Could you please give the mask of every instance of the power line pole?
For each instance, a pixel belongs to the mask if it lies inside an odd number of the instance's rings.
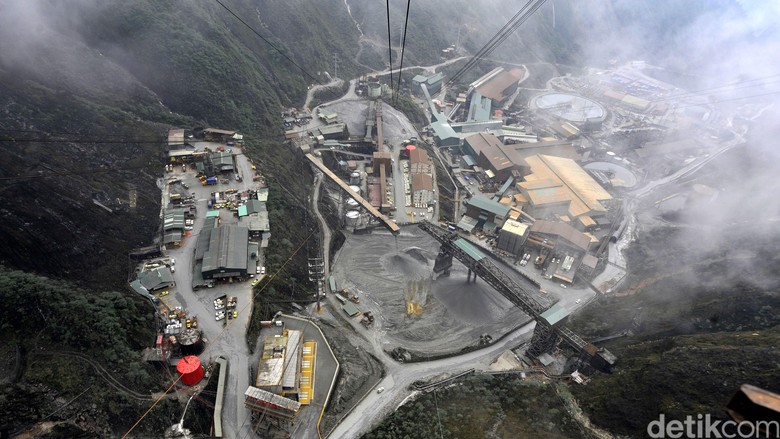
[[[323,293],[324,264],[322,257],[318,257],[314,258],[309,258],[308,263],[309,280],[316,283],[317,307],[317,313],[321,310],[320,298]]]

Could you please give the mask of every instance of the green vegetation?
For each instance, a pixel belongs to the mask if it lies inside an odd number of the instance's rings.
[[[366,439],[387,439],[432,437],[455,438],[505,438],[528,437],[542,438],[565,437],[589,437],[586,433],[564,408],[556,392],[556,384],[534,380],[523,381],[515,377],[504,377],[477,376],[468,379],[461,384],[439,390],[434,393],[427,393],[404,405],[386,419],[374,431],[362,436]]]
[[[394,108],[402,112],[418,129],[428,124],[429,123],[424,112],[417,103],[415,103],[413,99],[408,96],[399,93],[395,99],[390,99],[389,102]]]
[[[115,292],[87,292],[66,283],[3,268],[0,272],[0,291],[4,292],[0,307],[0,323],[3,333],[2,351],[6,358],[13,357],[16,350],[16,362],[5,364],[4,377],[11,380],[0,386],[0,424],[22,429],[29,427],[57,409],[63,402],[85,392],[74,406],[52,417],[49,421],[66,420],[75,413],[86,414],[92,423],[78,427],[90,432],[111,431],[111,419],[120,419],[125,416],[138,416],[150,401],[144,400],[140,405],[136,394],[128,394],[95,370],[95,364],[123,385],[133,388],[142,396],[160,389],[158,374],[141,360],[138,352],[141,347],[150,344],[154,337],[154,324],[148,304],[139,298]],[[99,410],[91,408],[93,403],[99,406]]]
[[[336,85],[316,90],[309,104],[309,110],[313,109],[323,103],[338,99],[346,94],[350,87],[350,82],[347,80],[343,80],[342,82]]]
[[[708,413],[723,420],[725,405],[741,384],[748,383],[776,391],[780,388],[777,363],[771,354],[780,339],[780,285],[775,268],[780,260],[776,249],[780,241],[776,236],[756,236],[751,229],[732,228],[729,235],[710,248],[702,248],[702,233],[706,233],[706,226],[695,230],[687,228],[661,227],[645,232],[629,247],[628,259],[633,271],[627,282],[628,297],[602,297],[573,319],[570,327],[588,338],[613,334],[628,329],[633,330],[634,336],[613,340],[606,345],[619,359],[617,374],[597,375],[586,388],[573,387],[572,392],[593,422],[618,434],[642,434],[648,422],[657,418],[659,412],[665,413],[668,419],[682,419],[689,414]],[[741,248],[740,255],[731,255],[729,249]]]
[[[757,332],[715,333],[672,337],[654,341],[635,343],[613,351],[621,360],[618,373],[610,376],[598,376],[587,386],[572,387],[572,391],[593,422],[615,433],[633,435],[642,434],[650,421],[658,419],[658,413],[665,413],[667,418],[683,420],[686,415],[711,414],[714,419],[727,419],[724,409],[729,400],[744,382],[777,391],[780,369],[776,361],[768,357],[780,340],[780,327]]]

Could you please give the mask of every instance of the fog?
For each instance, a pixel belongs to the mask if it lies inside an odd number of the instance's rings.
[[[492,54],[489,59],[520,63],[572,64],[581,68],[617,65],[633,60],[645,60],[661,77],[689,90],[709,90],[689,96],[687,102],[709,102],[734,128],[742,122],[735,114],[754,118],[759,108],[767,108],[763,115],[748,124],[750,130],[744,150],[748,161],[717,189],[724,189],[713,203],[696,206],[711,223],[740,224],[748,217],[755,219],[759,233],[776,233],[772,223],[780,208],[770,177],[779,170],[775,140],[777,131],[773,122],[780,90],[780,43],[777,26],[780,21],[780,3],[754,0],[667,0],[656,2],[629,0],[600,1],[550,0]],[[98,93],[118,98],[151,95],[133,76],[112,60],[127,59],[126,47],[114,47],[95,40],[84,40],[99,10],[111,6],[105,2],[4,0],[0,5],[0,70],[13,77],[34,79],[53,88],[88,95]],[[457,43],[467,52],[474,53],[527,2],[494,0],[436,0],[412,4],[407,42],[410,57],[415,51],[438,50]],[[386,56],[385,3],[333,0],[332,6],[347,18],[346,3],[365,36],[378,46],[377,55]],[[399,42],[407,2],[391,0],[392,41]],[[722,230],[708,234],[707,241],[717,241]],[[349,29],[356,39],[360,37],[356,29]]]

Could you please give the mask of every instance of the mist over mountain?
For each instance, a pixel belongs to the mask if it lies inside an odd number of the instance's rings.
[[[36,361],[20,368],[15,361],[39,342],[88,355],[99,349],[99,340],[82,343],[45,331],[62,331],[60,323],[38,330],[59,308],[57,303],[85,303],[85,319],[103,313],[108,324],[128,330],[116,350],[121,353],[148,344],[151,308],[128,293],[101,292],[126,290],[129,250],[159,240],[160,187],[166,130],[173,127],[237,129],[247,137],[246,150],[269,180],[272,239],[268,265],[282,266],[303,237],[316,231],[307,202],[312,172],[283,141],[282,109],[302,106],[309,86],[338,77],[346,80],[389,68],[386,7],[389,3],[393,67],[398,68],[403,49],[404,66],[429,66],[445,60],[442,50],[452,46],[465,57],[476,52],[527,2],[516,0],[437,0],[411,3],[405,46],[403,36],[407,2],[347,0],[223,0],[260,37],[215,1],[9,0],[0,1],[0,237],[5,245],[0,261],[4,267],[29,273],[0,270],[0,281],[8,290],[52,292],[34,296],[46,306],[34,307],[17,293],[0,322],[9,335],[0,350],[5,358],[2,408],[26,407],[21,416],[3,416],[1,426],[20,432],[48,414],[35,408],[41,399],[67,401],[92,383],[73,363]],[[684,370],[702,358],[695,350],[714,356],[727,350],[729,361],[738,361],[741,334],[767,330],[766,340],[752,339],[749,355],[755,375],[730,364],[717,379],[730,374],[768,386],[778,383],[759,360],[777,338],[774,311],[778,309],[775,249],[780,241],[780,203],[774,184],[779,171],[777,93],[780,9],[774,2],[720,0],[604,1],[550,0],[475,69],[475,73],[500,65],[527,64],[540,85],[554,75],[642,60],[648,75],[698,93],[686,97],[688,106],[703,102],[719,103],[724,114],[752,103],[744,117],[723,118],[723,126],[746,128],[746,143],[690,178],[689,182],[715,188],[719,195],[708,202],[694,203],[676,216],[658,214],[650,201],[639,210],[653,225],[637,228],[630,261],[638,270],[625,286],[638,294],[595,304],[620,317],[606,325],[603,313],[585,313],[577,323],[588,336],[609,335],[630,324],[629,310],[645,306],[655,323],[643,326],[635,338],[616,344],[617,353],[632,356],[621,381],[599,376],[592,393],[574,392],[598,425],[625,434],[635,434],[639,421],[624,422],[609,413],[619,403],[635,400],[654,387],[643,371],[668,372],[655,356],[674,357],[673,370]],[[127,428],[127,419],[144,412],[147,403],[103,392],[84,399],[83,408],[110,402],[89,433],[99,435]],[[738,382],[717,388],[713,380],[683,382],[686,408],[695,407],[697,386],[713,392],[705,403],[715,406]],[[306,254],[298,254],[272,287],[285,296],[295,281],[306,282]],[[131,361],[117,372],[144,392],[157,386],[152,369]],[[46,310],[43,319],[19,319],[12,309],[23,306],[24,313]],[[638,382],[635,390],[610,403],[616,387]],[[644,422],[653,414],[650,402],[641,406]],[[174,422],[176,417],[167,412],[158,422]],[[337,212],[328,212],[328,220],[337,223]],[[735,303],[745,304],[729,318]]]

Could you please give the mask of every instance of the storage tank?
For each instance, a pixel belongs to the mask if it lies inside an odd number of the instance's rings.
[[[350,197],[347,201],[347,205],[352,207],[356,207],[359,206],[359,203],[354,199]]]
[[[360,182],[360,173],[356,171],[350,174],[350,178],[349,183],[351,185],[358,185]]]
[[[192,386],[200,382],[204,375],[204,371],[198,356],[189,355],[182,358],[178,363],[176,367],[178,372],[181,376],[181,382],[188,386]]]
[[[408,157],[410,157],[411,152],[417,148],[416,146],[412,144],[408,144],[405,148],[407,158]]]
[[[200,331],[194,328],[189,328],[181,332],[177,337],[180,347],[182,355],[199,355],[203,350],[203,344]]]
[[[346,161],[340,160],[338,163],[339,166],[342,171],[347,171],[348,167],[348,163]]]
[[[346,225],[349,227],[355,227],[359,216],[359,212],[354,210],[352,211],[348,211],[345,216],[346,216]]]
[[[359,195],[361,195],[361,189],[359,186],[355,185],[350,185],[349,188]]]
[[[368,94],[369,98],[377,98],[381,96],[382,90],[381,84],[377,83],[369,83],[368,86]]]

